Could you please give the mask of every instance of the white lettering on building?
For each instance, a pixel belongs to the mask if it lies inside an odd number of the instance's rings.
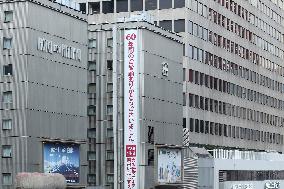
[[[254,189],[253,184],[234,184],[232,187],[232,189],[253,189],[253,187]]]
[[[271,181],[266,183],[265,184],[265,189],[279,189],[280,187],[280,182],[275,181]]]
[[[54,43],[51,41],[44,38],[39,37],[38,40],[37,49],[44,52],[52,54],[54,53],[59,54],[61,54],[62,57],[78,61],[81,61],[81,50],[74,47],[63,44],[59,45]]]

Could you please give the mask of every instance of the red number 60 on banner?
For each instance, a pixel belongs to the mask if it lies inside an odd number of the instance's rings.
[[[135,40],[136,38],[136,34],[134,33],[130,34],[127,34],[126,39],[127,40]]]

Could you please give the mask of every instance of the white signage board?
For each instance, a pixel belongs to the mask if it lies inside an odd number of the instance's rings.
[[[138,77],[139,73],[138,64],[138,41],[137,30],[125,30],[124,39],[124,189],[139,189],[138,182],[138,156],[139,158],[138,139],[139,116],[138,112],[139,110],[138,101],[139,96],[138,85]]]
[[[182,171],[181,162],[181,149],[162,148],[158,148],[158,181],[160,184],[167,183],[174,183],[178,182],[182,180],[181,171]]]

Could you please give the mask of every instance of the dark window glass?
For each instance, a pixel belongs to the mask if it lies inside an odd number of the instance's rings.
[[[193,132],[194,130],[194,119],[190,118],[190,132]]]
[[[116,9],[117,7],[117,12],[127,12],[128,10],[128,0],[117,0],[117,5]]]
[[[4,65],[4,75],[12,75],[12,64],[7,64],[9,65]]]
[[[148,152],[148,165],[150,166],[154,166],[154,156],[155,158],[154,154],[154,150],[153,149],[149,149]]]
[[[98,2],[90,2],[89,5],[89,9],[88,9],[90,14],[99,14],[100,12],[100,3]]]
[[[186,128],[186,118],[183,118],[183,128]]]
[[[79,3],[80,9],[81,12],[82,10],[82,13],[86,13],[86,3]]]
[[[157,9],[157,0],[145,0],[145,10],[153,10]]]
[[[132,0],[130,1],[131,7],[131,11],[142,11],[143,9],[143,0]]]
[[[172,8],[172,0],[160,0],[159,5],[159,9],[167,9]]]
[[[113,68],[113,61],[111,60],[107,60],[107,68],[108,70],[112,70]]]
[[[114,11],[114,0],[110,0],[112,1],[103,1],[102,4],[102,13],[106,13],[104,14],[109,13],[113,13]]]
[[[174,8],[181,8],[185,7],[185,0],[174,0]]]
[[[185,32],[185,20],[183,19],[179,20],[175,20],[174,23],[174,28],[175,32]]]
[[[165,21],[160,21],[159,25],[161,26],[159,27],[165,28],[163,29],[170,30],[171,32],[172,28],[172,21],[170,20],[163,20]]]

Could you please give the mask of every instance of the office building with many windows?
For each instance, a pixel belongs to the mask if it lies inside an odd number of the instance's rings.
[[[87,146],[86,142],[87,128],[87,31],[86,16],[76,10],[54,2],[42,0],[34,1],[8,1],[0,1],[0,111],[1,135],[0,158],[0,188],[5,189],[15,188],[14,183],[17,173],[22,172],[28,172],[63,173],[69,185],[86,185],[87,165]]]
[[[243,149],[257,151],[271,150],[283,153],[284,118],[283,114],[284,110],[284,66],[283,62],[284,56],[284,35],[283,31],[284,23],[283,0],[277,0],[98,0],[90,1],[78,0],[81,10],[87,14],[89,26],[97,24],[124,22],[134,15],[144,15],[146,20],[166,30],[177,33],[181,36],[184,45],[183,60],[183,85],[183,122],[185,146],[202,146],[208,149],[218,148],[235,149]],[[93,38],[89,35],[89,45],[94,47]],[[103,111],[92,106],[97,115]],[[95,120],[90,117],[90,124],[95,124]],[[106,107],[108,113],[112,111],[111,107]],[[90,164],[90,168],[101,169]],[[96,101],[100,104],[103,99]],[[112,89],[113,85],[106,87]],[[97,186],[103,185],[97,182]],[[105,64],[109,63],[104,59]]]

